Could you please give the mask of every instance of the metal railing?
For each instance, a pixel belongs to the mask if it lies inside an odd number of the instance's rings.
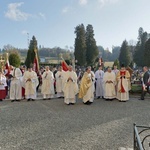
[[[137,126],[135,123],[134,126],[134,150],[150,150],[150,127],[142,126]]]

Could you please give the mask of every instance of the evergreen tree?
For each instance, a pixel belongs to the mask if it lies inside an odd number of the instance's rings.
[[[86,50],[87,48],[86,53],[86,57],[87,65],[93,65],[95,61],[98,56],[99,52],[98,51],[98,47],[96,46],[96,42],[94,38],[94,33],[93,26],[92,25],[88,25],[86,28]]]
[[[117,66],[117,68],[120,68],[119,61],[117,58],[114,62],[113,66]]]
[[[150,66],[150,37],[145,44],[144,57],[144,65],[148,66],[149,68]]]
[[[116,60],[116,58],[119,58],[120,50],[120,46],[113,46],[112,49],[112,60]]]
[[[74,53],[75,57],[75,60],[77,60],[78,65],[82,66],[86,65],[86,48],[85,33],[85,28],[83,24],[79,25],[75,28],[76,39],[75,37],[75,49]]]
[[[25,61],[25,64],[27,68],[32,64],[31,57],[31,50],[28,50],[27,55],[27,57]]]
[[[147,32],[144,32],[143,28],[139,28],[139,30],[138,41],[136,45],[135,50],[133,57],[134,62],[139,66],[143,66],[144,64],[144,56],[145,44],[147,40],[149,35],[148,36]]]
[[[126,66],[130,66],[129,65],[131,61],[129,50],[128,44],[126,40],[124,40],[121,47],[120,52],[119,59],[120,65],[123,64]]]
[[[15,67],[20,67],[20,63],[21,63],[20,57],[18,53],[18,52],[15,51],[15,52],[10,53],[9,57],[9,61],[10,65],[14,66]]]
[[[30,43],[29,48],[27,53],[27,57],[25,63],[25,64],[28,68],[31,64],[33,64],[35,56],[35,50],[37,50],[37,55],[39,60],[38,49],[37,45],[37,41],[34,35],[32,38],[32,40],[30,40]]]

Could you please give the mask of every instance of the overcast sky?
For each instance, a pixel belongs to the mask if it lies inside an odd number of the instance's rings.
[[[139,27],[143,27],[144,30],[150,33],[150,0],[23,0],[1,0],[0,4],[0,48],[3,48],[4,45],[10,44],[15,47],[20,48],[28,48],[28,39],[31,39],[34,34],[38,41],[38,45],[51,48],[57,46],[63,48],[67,45],[69,46],[74,46],[74,42],[75,36],[74,31],[76,26],[82,23],[86,26],[89,24],[92,24],[94,29],[95,37],[97,44],[102,46],[106,49],[107,48],[111,49],[112,46],[120,46],[125,38],[128,42],[130,40],[137,40],[138,32]]]

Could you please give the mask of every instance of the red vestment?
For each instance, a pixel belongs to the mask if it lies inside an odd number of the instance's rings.
[[[125,90],[122,83],[122,78],[126,75],[126,71],[120,71],[120,77],[122,77],[121,79],[121,91],[119,92],[124,93],[125,92]],[[123,77],[122,77],[123,76]]]

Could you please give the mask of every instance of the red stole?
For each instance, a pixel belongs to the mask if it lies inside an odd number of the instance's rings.
[[[121,79],[121,88],[120,92],[123,93],[125,93],[125,90],[122,83],[122,77]],[[120,76],[125,76],[126,72],[127,71],[120,71]]]

